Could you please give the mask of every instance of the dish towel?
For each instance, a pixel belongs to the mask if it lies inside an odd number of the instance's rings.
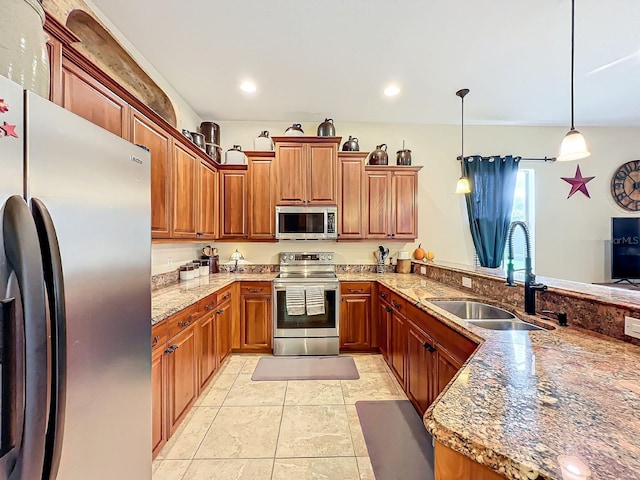
[[[306,289],[306,311],[308,315],[325,315],[324,288],[320,286],[308,286]]]
[[[300,315],[305,315],[305,290],[303,287],[287,286],[285,291],[286,303],[287,314],[291,316]]]

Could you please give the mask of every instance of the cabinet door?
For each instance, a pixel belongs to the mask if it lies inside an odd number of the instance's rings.
[[[198,381],[199,379],[198,387],[201,392],[217,369],[217,360],[215,340],[215,314],[212,312],[200,320],[197,326],[198,362]]]
[[[229,302],[224,305],[220,306],[216,312],[217,316],[216,321],[216,338],[218,365],[221,365],[231,351],[231,329],[232,325],[231,310],[231,303]]]
[[[434,394],[434,398],[440,394],[457,373],[462,366],[462,364],[455,359],[451,354],[438,345],[437,348],[437,390]]]
[[[164,445],[168,438],[164,413],[166,409],[166,359],[165,348],[156,348],[152,354],[151,366],[152,426],[152,455],[154,458]]]
[[[371,338],[370,334],[371,328],[371,297],[367,295],[345,295],[341,297],[340,308],[340,322],[339,326],[340,338],[340,348],[346,350],[370,350]]]
[[[367,212],[365,225],[367,238],[387,238],[391,235],[390,228],[390,210],[391,204],[390,200],[391,176],[390,172],[376,172],[366,172],[366,186]]]
[[[58,105],[63,106],[63,88],[62,65],[62,42],[50,36],[46,44],[49,61],[50,71],[50,81],[49,100]]]
[[[408,328],[406,388],[407,395],[422,416],[435,397],[433,391],[436,371],[435,364],[435,345],[433,340],[420,329],[411,323],[409,323]]]
[[[220,231],[220,238],[244,238],[248,237],[247,228],[247,171],[219,171],[220,179],[220,216],[221,220]]]
[[[406,321],[403,316],[394,311],[392,312],[391,321],[389,347],[391,362],[390,366],[399,381],[401,385],[405,386],[405,364],[407,337],[406,328]]]
[[[199,159],[185,149],[180,144],[174,143],[174,150],[173,169],[172,176],[173,206],[172,231],[171,238],[196,238],[196,210],[197,194],[196,196],[197,175],[200,163]]]
[[[276,203],[286,205],[307,204],[306,185],[307,170],[306,159],[306,144],[285,143],[276,145],[277,179],[277,188]]]
[[[171,353],[167,354],[168,366],[169,418],[169,432],[172,436],[179,424],[196,400],[198,393],[197,368],[197,349],[195,337],[195,329],[191,327],[177,335],[169,341]]]
[[[337,145],[333,143],[329,144],[307,144],[307,203],[319,205],[325,204],[334,205],[337,203],[336,187],[337,175]]]
[[[168,135],[161,128],[138,112],[133,111],[131,126],[132,131],[131,138],[132,143],[145,146],[149,149],[151,158],[151,225],[153,238],[168,238],[170,234],[170,217],[171,213],[170,202],[171,155],[172,141]]]
[[[272,307],[270,295],[241,295],[241,342],[240,347],[244,350],[259,350],[264,351],[272,348],[272,338],[273,334],[272,325]]]
[[[389,333],[391,321],[392,309],[387,303],[379,299],[378,308],[378,319],[379,323],[378,328],[378,339],[380,350],[387,363],[390,364],[389,347],[389,341],[390,333]]]
[[[198,216],[197,237],[200,239],[217,239],[218,213],[218,173],[206,161],[200,161],[200,165],[198,175],[198,185],[197,218]]]
[[[128,138],[128,124],[129,108],[128,104],[77,66],[66,59],[63,59],[62,69],[63,89],[63,95],[62,106],[66,109],[103,128],[123,138]]]
[[[250,158],[248,167],[249,181],[249,237],[253,239],[266,240],[275,240],[275,214],[274,189],[276,182],[273,166],[273,158]]]
[[[392,178],[392,237],[402,239],[415,239],[417,236],[417,206],[416,202],[417,192],[417,172],[394,172]]]
[[[348,157],[339,159],[339,181],[340,195],[339,193],[338,234],[340,239],[359,239],[364,237],[364,231],[363,227],[364,219],[365,203],[363,170],[364,172],[364,156],[357,158]]]

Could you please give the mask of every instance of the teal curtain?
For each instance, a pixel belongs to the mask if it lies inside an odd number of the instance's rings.
[[[468,178],[472,193],[465,194],[470,230],[479,261],[481,266],[495,269],[501,265],[511,217],[518,168],[521,157],[514,157],[509,155],[504,157],[497,156],[487,157],[475,156],[465,157],[462,162],[463,175]]]

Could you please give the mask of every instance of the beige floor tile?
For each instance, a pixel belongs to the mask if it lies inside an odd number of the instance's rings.
[[[248,357],[240,356],[232,356],[222,364],[221,374],[238,374],[242,369]]]
[[[282,411],[282,407],[272,406],[262,406],[258,407],[221,407],[194,458],[269,458],[274,456],[277,440]]]
[[[276,459],[274,465],[272,480],[357,480],[360,478],[355,457],[345,457],[337,458],[294,458]]]
[[[339,380],[320,380],[316,381],[289,381],[286,392],[285,405],[325,405],[344,404],[344,400],[342,392],[342,388]]]
[[[179,434],[177,439],[170,450],[165,455],[165,459],[192,459],[211,425],[218,411],[218,407],[194,407],[194,414],[186,425],[183,431]]]
[[[356,456],[368,456],[368,452],[357,412],[355,405],[346,405],[346,409],[354,450]]]
[[[223,374],[219,374],[212,382],[207,392],[203,392],[197,404],[199,406],[215,407],[222,405],[228,393],[236,379],[238,375]]]
[[[248,357],[240,373],[243,374],[253,374],[255,368],[257,364],[261,357],[259,356],[255,356],[253,357]]]
[[[273,466],[273,459],[231,459],[209,460],[193,460],[182,480],[270,480]]]
[[[152,476],[153,480],[181,480],[191,461],[189,460],[163,460],[157,469],[153,472]]]
[[[354,456],[354,452],[345,406],[339,405],[330,405],[326,406],[284,406],[276,455],[277,458],[296,457]]]
[[[354,355],[353,358],[359,373],[387,373],[387,368],[382,355]]]
[[[250,374],[239,374],[225,399],[223,406],[250,406],[273,405],[283,405],[288,382],[252,381]]]
[[[376,480],[375,477],[371,462],[369,456],[365,457],[357,457],[357,463],[359,471],[360,476],[360,480]]]
[[[197,409],[192,408],[187,414],[179,426],[171,437],[160,451],[156,457],[156,460],[161,460],[165,458],[168,452],[172,449],[174,445],[178,440],[193,416],[195,415]]]
[[[353,404],[358,401],[373,400],[397,400],[407,398],[404,394],[397,386],[394,380],[387,373],[361,373],[359,380],[341,380],[345,404]]]

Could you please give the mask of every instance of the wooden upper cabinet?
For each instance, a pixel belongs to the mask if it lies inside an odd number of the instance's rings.
[[[391,211],[392,213],[392,236],[399,239],[415,239],[417,235],[417,172],[410,172],[400,171],[393,173],[391,189],[392,193]]]
[[[337,148],[340,141],[340,137],[274,137],[276,148],[275,156],[277,181],[276,200],[276,205],[337,205]]]
[[[366,197],[367,201],[366,238],[388,238],[390,235],[391,201],[390,203],[391,191],[391,172],[386,172],[377,171],[373,172],[367,172],[366,179]]]
[[[196,211],[197,207],[196,203],[197,199],[196,193],[197,179],[197,175],[200,163],[199,159],[185,149],[177,143],[174,143],[174,152],[172,178],[172,223],[171,234],[172,238],[195,238],[196,234]]]
[[[152,238],[166,238],[170,237],[171,199],[171,173],[172,139],[163,129],[137,111],[133,111],[131,119],[131,141],[136,144],[145,146],[149,149],[151,158],[151,218]]]
[[[123,138],[128,138],[129,105],[114,93],[70,61],[65,58],[62,63],[62,106],[66,109],[103,128]],[[55,91],[49,94],[54,95]]]
[[[364,217],[365,205],[364,164],[367,152],[338,152],[338,184],[339,188],[338,205],[338,234],[340,239],[360,239],[364,237]]]
[[[247,171],[230,170],[228,171],[222,170],[219,172],[220,182],[220,238],[248,238],[247,225]]]
[[[275,213],[274,188],[276,183],[274,167],[273,157],[256,156],[248,155],[249,195],[248,233],[250,239],[263,240],[275,240]]]
[[[218,172],[210,165],[204,161],[200,161],[198,176],[198,184],[197,217],[197,237],[200,239],[216,239],[218,231]]]

